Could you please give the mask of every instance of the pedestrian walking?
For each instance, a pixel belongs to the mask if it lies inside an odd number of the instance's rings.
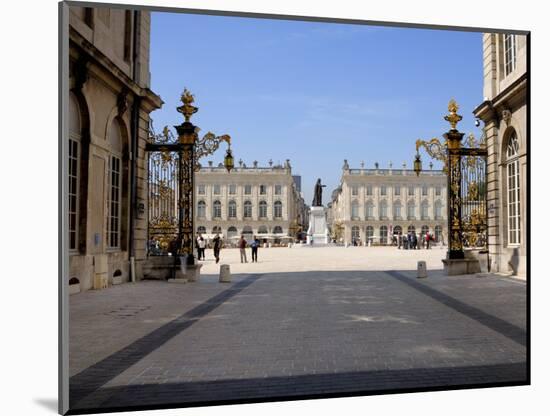
[[[200,233],[198,238],[197,239],[198,260],[205,260],[205,255],[206,241],[202,235]]]
[[[430,236],[429,232],[426,232],[425,238],[426,242],[426,249],[430,249]]]
[[[254,238],[251,244],[250,243],[252,254],[252,262],[256,262],[257,264],[257,256],[258,250],[260,243],[259,239],[255,236],[254,237]]]
[[[219,263],[222,241],[219,235],[219,233],[216,233],[214,238],[213,241],[213,250],[216,264]]]
[[[240,257],[241,263],[247,263],[246,250],[247,242],[244,237],[244,235],[241,235],[241,237],[238,243],[238,245],[240,252]]]
[[[402,237],[401,232],[398,232],[397,238],[398,242],[398,249],[401,249],[402,245]]]

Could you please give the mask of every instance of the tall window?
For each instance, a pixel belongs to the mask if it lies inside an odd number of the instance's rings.
[[[380,195],[382,196],[386,196],[387,192],[386,186],[385,185],[381,185],[380,188]]]
[[[125,31],[124,38],[124,60],[130,63],[131,53],[131,46],[132,24],[132,11],[126,9],[125,14],[125,20],[124,27]],[[108,10],[110,9],[105,9]]]
[[[394,194],[395,196],[399,196],[401,193],[401,189],[399,185],[395,185],[397,186],[394,186]]]
[[[229,187],[229,194],[231,195],[235,195],[236,193],[236,185],[234,184],[230,184]]]
[[[274,190],[275,195],[281,195],[282,193],[282,186],[280,185],[275,185]]]
[[[427,196],[428,194],[428,186],[426,185],[422,185],[422,196]]]
[[[435,195],[437,196],[441,196],[441,186],[436,186],[435,189]]]
[[[351,205],[351,219],[354,220],[358,220],[359,218],[359,206],[358,202],[354,200]]]
[[[401,204],[400,202],[396,202],[393,206],[393,215],[394,219],[400,219],[401,217]]]
[[[387,244],[388,238],[388,227],[384,225],[382,226],[381,226],[379,230],[380,232],[380,244],[384,244],[383,245]]]
[[[213,194],[216,195],[220,195],[221,193],[221,186],[219,185],[214,185],[213,190]]]
[[[423,201],[421,205],[421,218],[425,220],[426,219],[428,219],[428,203],[425,201]]]
[[[408,195],[410,196],[414,196],[415,194],[415,190],[414,186],[409,186],[408,189]]]
[[[360,236],[360,230],[358,226],[353,226],[351,230],[351,233],[352,241],[355,240],[359,240]]]
[[[201,195],[205,195],[206,193],[206,186],[202,184],[200,185],[198,185],[198,194]]]
[[[237,205],[235,201],[233,200],[231,200],[228,204],[228,218],[236,218],[237,216]]]
[[[368,219],[372,219],[374,216],[374,206],[372,202],[370,201],[368,201],[366,207],[366,218]]]
[[[250,185],[245,185],[244,190],[244,194],[247,195],[251,195],[252,193],[252,186]]]
[[[120,212],[121,170],[121,159],[113,154],[110,158],[109,169],[109,197],[108,206],[109,210],[108,227],[108,246],[111,248],[118,248],[120,245]]]
[[[379,214],[380,219],[386,219],[388,214],[387,211],[387,204],[385,201],[381,201],[379,205],[380,215]]]
[[[81,130],[80,111],[77,101],[71,93],[69,104],[70,109],[69,116],[69,159],[68,163],[69,181],[68,185],[69,201],[68,205],[69,211],[69,250],[76,250],[78,247],[78,235],[79,229],[78,225],[79,183],[79,170]]]
[[[521,229],[520,222],[520,187],[519,164],[519,143],[515,132],[509,137],[506,155],[507,190],[508,194],[507,208],[508,224],[508,245],[520,245],[520,233]]]
[[[506,76],[510,74],[515,69],[516,65],[516,35],[504,35],[504,50],[505,72]]]
[[[261,201],[259,204],[259,217],[262,218],[266,218],[267,216],[267,202],[265,201]]]
[[[359,192],[359,187],[357,185],[353,185],[351,189],[352,189],[352,196],[357,196]]]
[[[408,219],[414,219],[415,217],[415,205],[413,202],[409,202],[407,205],[407,215]]]
[[[206,216],[206,205],[205,201],[199,201],[197,207],[197,217],[200,218],[205,218]]]
[[[268,192],[267,191],[266,185],[260,185],[259,190],[260,195],[264,195]]]
[[[436,201],[434,208],[435,208],[435,219],[442,219],[442,205],[440,201]]]
[[[219,200],[215,200],[213,204],[213,218],[219,219],[222,215],[222,210],[221,203]]]
[[[280,201],[276,201],[274,204],[274,217],[277,218],[282,218],[282,202]]]
[[[372,196],[373,194],[373,189],[372,185],[367,185],[366,190],[367,197],[368,196]]]
[[[122,167],[121,163],[122,145],[121,127],[118,120],[114,119],[111,124],[108,134],[108,139],[112,153],[109,158],[108,166],[109,171],[108,180],[108,199],[107,244],[108,248],[120,248],[121,230],[121,203]]]
[[[244,204],[244,218],[252,218],[252,205],[251,201],[245,201]]]

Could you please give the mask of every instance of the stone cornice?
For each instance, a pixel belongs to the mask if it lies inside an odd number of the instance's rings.
[[[76,48],[85,55],[90,64],[97,66],[101,70],[111,75],[116,80],[128,88],[128,90],[136,96],[141,98],[146,111],[149,112],[162,107],[163,102],[161,98],[147,87],[142,87],[126,74],[104,54],[80,34],[71,26],[69,28],[70,48]]]

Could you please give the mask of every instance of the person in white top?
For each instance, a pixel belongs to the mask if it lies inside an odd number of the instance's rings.
[[[199,232],[199,234],[197,238],[197,246],[198,260],[205,260],[205,253],[206,241],[202,236]]]

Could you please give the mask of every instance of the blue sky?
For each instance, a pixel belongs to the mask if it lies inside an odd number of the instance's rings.
[[[471,111],[482,102],[482,33],[477,33],[243,18],[161,13],[153,12],[151,29],[151,88],[165,101],[163,108],[152,113],[156,130],[181,123],[181,116],[175,109],[184,86],[194,92],[199,110],[192,121],[202,129],[201,134],[211,131],[219,135],[226,133],[232,135],[235,160],[241,159],[250,167],[255,159],[263,166],[271,158],[275,163],[290,159],[294,174],[302,174],[302,188],[307,204],[311,203],[314,183],[319,176],[327,186],[323,198],[325,205],[330,199],[330,193],[339,183],[344,158],[353,167],[359,168],[361,160],[370,168],[377,161],[384,168],[392,161],[394,167],[400,167],[404,161],[411,168],[417,138],[440,137],[449,127],[443,119],[450,98],[456,98],[464,119],[459,125],[461,131],[479,133]],[[223,159],[224,151],[219,150],[214,156],[204,158],[217,164]],[[425,167],[429,162],[428,156],[423,156]]]

